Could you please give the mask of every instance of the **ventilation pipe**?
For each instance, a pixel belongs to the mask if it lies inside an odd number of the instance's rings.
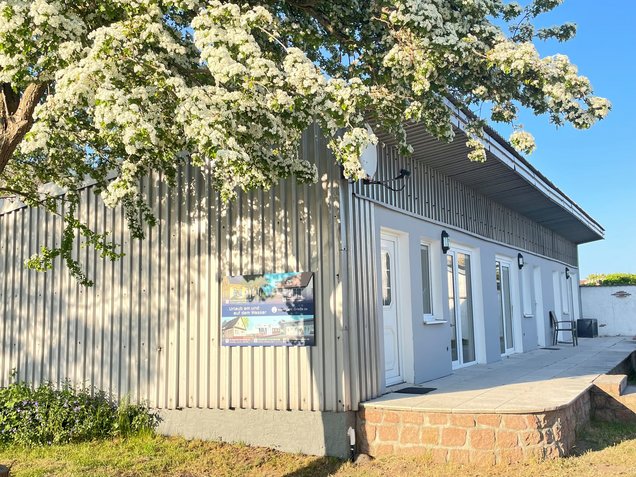
[[[355,431],[353,427],[349,427],[347,432],[348,438],[349,436],[350,450],[350,454],[349,459],[352,463],[353,462],[355,457],[355,446],[356,440]]]

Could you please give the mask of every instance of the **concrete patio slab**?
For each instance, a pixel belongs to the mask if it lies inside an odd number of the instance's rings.
[[[574,445],[577,432],[589,421],[592,414],[597,418],[622,421],[636,419],[636,389],[625,389],[626,375],[633,370],[636,341],[621,337],[580,339],[578,348],[561,344],[556,351],[541,349],[526,353],[504,357],[500,362],[457,369],[452,375],[421,384],[436,390],[424,395],[413,395],[391,392],[363,404],[358,412],[357,429],[361,437],[360,450],[375,456],[396,453],[431,453],[433,460],[467,463],[506,463],[537,458],[554,458],[568,454]],[[623,390],[632,392],[621,396]],[[616,374],[606,375],[614,370]]]
[[[531,352],[504,357],[500,362],[489,364],[479,364],[455,370],[452,375],[424,383],[422,387],[433,387],[438,389],[425,395],[416,396],[392,392],[364,403],[364,408],[405,409],[421,411],[439,411],[467,413],[484,412],[516,413],[521,412],[547,412],[566,406],[588,389],[596,378],[610,371],[636,350],[636,341],[620,337],[605,337],[591,339],[579,338],[579,346],[559,345],[557,350],[538,349]]]

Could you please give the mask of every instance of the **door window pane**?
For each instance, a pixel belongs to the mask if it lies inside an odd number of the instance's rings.
[[[391,280],[391,261],[389,252],[386,250],[382,250],[381,256],[382,268],[382,286],[383,284],[382,292],[383,306],[390,306],[392,301],[391,289],[392,285]]]
[[[463,363],[469,363],[475,361],[475,352],[473,314],[471,279],[471,275],[470,256],[462,253],[457,253],[457,274],[459,302],[461,326],[462,348],[462,359]]]
[[[500,353],[504,354],[506,349],[505,342],[505,317],[503,295],[502,291],[501,274],[501,264],[497,260],[496,265],[496,285],[499,303],[499,317],[500,331],[499,335],[500,341]]]
[[[430,268],[429,247],[425,245],[421,245],[421,257],[422,281],[423,314],[431,316],[433,312],[432,308],[431,291]]]
[[[457,336],[456,318],[455,309],[455,290],[454,263],[452,255],[447,255],[447,268],[448,290],[448,302],[451,333],[451,349],[452,361],[458,361]]]
[[[512,311],[510,276],[510,266],[498,261],[496,263],[496,271],[497,289],[499,302],[500,324],[500,349],[502,355],[508,351],[514,348],[514,341],[512,317]]]
[[[511,300],[510,277],[510,271],[509,267],[505,266],[502,269],[502,278],[505,313],[506,335],[506,348],[510,349],[514,348],[512,325],[512,307]]]

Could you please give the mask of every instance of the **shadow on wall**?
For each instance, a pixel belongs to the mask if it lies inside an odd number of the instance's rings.
[[[143,241],[131,241],[121,209],[107,209],[89,187],[83,191],[79,215],[98,231],[109,230],[126,255],[115,263],[100,258],[90,249],[76,244],[76,252],[96,286],[84,289],[75,282],[57,258],[54,269],[44,274],[26,270],[22,263],[45,243],[51,247],[60,243],[61,224],[58,218],[36,209],[20,209],[0,217],[0,301],[1,333],[0,385],[7,385],[10,372],[15,368],[19,379],[36,384],[48,380],[58,384],[67,379],[78,385],[92,385],[119,396],[129,395],[133,401],[144,400],[159,408],[198,407],[297,410],[341,410],[342,388],[339,384],[337,356],[333,348],[342,321],[340,305],[332,294],[339,271],[336,265],[337,252],[335,220],[327,221],[326,216],[339,217],[333,198],[336,186],[325,173],[316,186],[299,186],[287,180],[269,192],[240,193],[236,201],[224,208],[203,175],[189,168],[179,174],[188,186],[177,190],[168,189],[159,178],[145,179],[141,185],[159,221]],[[316,347],[225,348],[220,345],[220,278],[225,275],[261,273],[269,271],[315,271],[315,295],[326,297],[317,305]]]
[[[0,346],[0,386],[8,385],[10,372],[16,369],[18,379],[36,385],[47,380],[58,385],[66,380],[80,386],[92,385],[117,397],[127,396],[133,401],[143,401],[156,408],[262,409],[288,411],[344,411],[350,408],[351,391],[346,389],[345,322],[340,284],[339,170],[333,160],[324,160],[325,140],[313,130],[303,138],[303,149],[310,161],[322,160],[316,185],[298,185],[290,178],[269,191],[241,192],[235,202],[224,207],[201,172],[190,167],[180,169],[177,181],[187,186],[170,190],[158,176],[145,179],[139,184],[158,220],[144,241],[132,241],[121,209],[107,209],[91,187],[84,189],[78,215],[98,231],[110,231],[126,255],[115,263],[99,258],[92,249],[75,244],[76,252],[96,286],[83,289],[70,276],[58,257],[52,270],[44,274],[26,270],[22,263],[43,245],[58,246],[62,232],[59,218],[37,209],[21,209],[0,216]],[[293,271],[314,271],[316,306],[315,347],[221,347],[220,310],[220,283],[222,276]]]

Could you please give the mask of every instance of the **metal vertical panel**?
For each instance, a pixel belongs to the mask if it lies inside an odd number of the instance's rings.
[[[271,191],[239,194],[237,201],[225,207],[211,189],[204,174],[191,168],[179,172],[180,181],[191,179],[192,188],[169,189],[155,176],[140,183],[159,222],[148,232],[145,242],[132,241],[121,210],[106,209],[89,186],[82,191],[78,214],[99,230],[109,230],[126,255],[115,263],[98,257],[78,239],[74,251],[96,283],[93,289],[80,288],[61,266],[43,276],[23,268],[23,261],[45,243],[59,243],[62,222],[54,217],[25,207],[0,215],[0,271],[5,279],[0,289],[1,347],[0,367],[5,371],[16,367],[21,379],[62,381],[68,379],[77,384],[93,384],[106,391],[166,408],[189,407],[323,410],[338,411],[357,407],[358,396],[370,397],[374,384],[351,384],[350,367],[355,365],[359,374],[367,373],[352,356],[369,348],[357,346],[358,335],[369,341],[370,329],[351,334],[353,320],[362,319],[349,314],[342,297],[340,171],[316,127],[306,132],[300,154],[318,165],[319,181],[314,185],[300,185],[291,180],[283,181]],[[229,348],[221,346],[220,282],[227,274],[313,270],[315,276],[316,318],[316,346],[304,348]],[[372,375],[365,381],[378,382]]]
[[[19,244],[21,244],[18,234],[17,218],[22,218],[22,213],[13,212],[9,214],[7,228],[9,230],[8,237],[11,241],[8,253],[6,265],[7,269],[11,269],[11,279],[8,289],[10,296],[11,305],[7,311],[11,325],[10,328],[8,358],[9,364],[8,368],[13,372],[18,370],[18,353],[20,348],[18,324],[20,320],[16,289],[19,279],[20,274],[15,265],[11,262],[12,256],[14,260],[18,257]]]
[[[91,289],[91,305],[89,309],[91,316],[91,321],[94,325],[90,329],[91,332],[92,350],[90,370],[90,382],[94,383],[97,387],[102,388],[103,384],[102,374],[103,370],[102,360],[104,355],[103,344],[103,331],[104,302],[102,298],[104,274],[103,272],[104,260],[99,258],[96,254],[91,254],[91,259],[93,266],[95,281],[99,284]],[[95,194],[90,194],[90,199],[92,203],[92,212],[91,224],[94,230],[104,230],[103,215],[103,206]]]
[[[10,243],[8,228],[5,223],[0,223],[0,277],[2,277],[2,282],[0,282],[0,325],[1,339],[0,343],[2,354],[0,357],[0,386],[6,386],[8,381],[9,367],[8,350],[10,346],[9,312],[8,307],[9,297],[7,296],[8,274],[8,267],[9,259],[7,249]]]
[[[81,358],[81,363],[79,373],[81,382],[88,382],[90,378],[89,366],[91,357],[94,351],[90,339],[92,326],[89,325],[91,311],[89,298],[92,293],[93,288],[78,287],[79,297],[79,301],[81,309],[80,315],[81,331],[78,337],[77,353]],[[93,213],[90,197],[92,196],[92,191],[85,189],[81,193],[81,202],[83,206],[81,209],[81,220],[89,224]],[[92,254],[88,247],[83,247],[78,250],[79,258],[85,265],[86,272],[88,276],[94,276],[94,270],[92,264]]]
[[[147,402],[152,406],[156,406],[157,399],[151,383],[152,377],[156,375],[157,337],[157,311],[154,306],[157,287],[157,278],[152,266],[152,260],[145,260],[140,263],[142,267],[141,292],[144,298],[140,312],[140,320],[143,330],[140,375],[141,399]],[[146,239],[142,246],[143,256],[148,257],[156,256],[154,252],[156,248],[157,241],[156,237],[159,227],[155,227],[147,231]],[[156,183],[153,175],[144,180],[144,187],[151,210],[156,210]],[[155,268],[159,268],[158,262]],[[159,386],[154,386],[155,390]]]
[[[378,328],[379,324],[376,305],[378,293],[376,271],[374,205],[365,201],[353,196],[350,200],[351,215],[349,241],[350,245],[349,278],[351,283],[349,295],[349,308],[352,320],[357,320],[357,335],[351,341],[357,350],[351,354],[357,356],[357,369],[352,369],[352,377],[358,375],[357,379],[352,379],[351,384],[353,389],[352,394],[362,401],[372,398],[379,394],[382,380],[378,374],[382,368],[379,361],[379,332]]]
[[[32,349],[33,357],[31,364],[32,381],[37,385],[41,383],[42,368],[44,363],[43,358],[44,337],[43,334],[46,321],[46,311],[43,300],[46,292],[42,284],[44,277],[42,274],[37,274],[31,284],[31,294],[34,312],[32,317],[33,339]],[[40,209],[35,209],[33,214],[35,221],[33,225],[36,229],[36,245],[46,241],[45,234],[46,221],[40,220]],[[35,314],[35,310],[41,311]]]
[[[378,168],[375,179],[382,181],[393,179],[401,167],[413,171],[412,177],[407,178],[404,191],[394,191],[382,186],[356,185],[353,189],[358,195],[400,210],[428,219],[444,223],[495,240],[557,259],[573,265],[577,265],[576,245],[549,229],[477,192],[470,187],[441,173],[422,162],[417,162],[409,158],[400,157],[395,146],[378,144]],[[418,197],[426,197],[424,208],[414,198]],[[420,180],[418,171],[420,167],[424,168],[424,180]]]

